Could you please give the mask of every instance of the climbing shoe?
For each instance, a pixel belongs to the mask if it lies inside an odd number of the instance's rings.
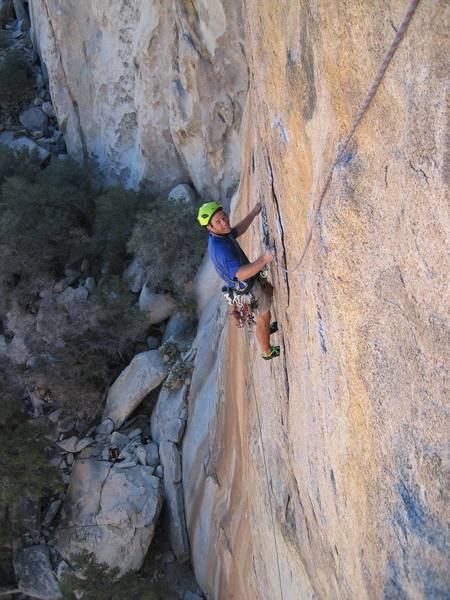
[[[269,360],[273,358],[278,357],[280,354],[280,346],[271,346],[271,350],[270,354],[266,356],[262,354],[262,358],[265,360]]]
[[[274,322],[270,323],[269,332],[270,330],[270,336],[278,331],[278,325],[277,321],[272,321]]]

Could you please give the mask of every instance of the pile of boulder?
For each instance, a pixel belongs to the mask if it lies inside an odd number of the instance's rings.
[[[51,462],[60,469],[67,491],[52,498],[40,526],[40,534],[27,540],[15,559],[15,567],[20,591],[38,598],[59,598],[59,582],[75,557],[87,552],[93,554],[97,561],[119,569],[121,573],[140,570],[155,532],[155,528],[162,510],[173,554],[179,563],[187,562],[190,555],[183,496],[180,447],[187,420],[187,396],[190,382],[189,377],[179,385],[169,388],[164,385],[174,361],[173,348],[179,348],[179,360],[193,361],[191,323],[182,315],[174,313],[169,319],[159,343],[161,347],[137,354],[109,388],[101,423],[87,431],[83,437],[76,435],[76,421],[60,409],[50,412],[45,418],[54,433],[54,442],[50,455]],[[151,416],[135,413],[141,402],[159,388]],[[164,354],[165,347],[170,349],[170,354]]]
[[[187,562],[190,554],[185,517],[181,465],[181,443],[187,419],[187,398],[190,382],[190,372],[194,354],[191,347],[195,332],[190,317],[178,311],[172,296],[152,291],[148,272],[138,260],[133,260],[124,273],[130,291],[137,296],[136,308],[147,315],[141,332],[129,332],[130,338],[146,344],[147,350],[137,353],[109,388],[101,424],[91,427],[60,409],[49,409],[50,403],[37,389],[29,390],[29,398],[34,418],[45,421],[52,433],[47,456],[59,470],[66,490],[47,498],[45,506],[24,500],[17,518],[23,525],[23,532],[15,553],[14,563],[19,591],[28,596],[50,600],[61,598],[60,581],[66,571],[72,569],[72,558],[86,552],[93,553],[97,561],[119,569],[121,574],[140,569],[153,538],[158,520],[162,513],[169,536],[174,561],[178,564]],[[93,301],[97,293],[97,282],[89,273],[89,266],[85,259],[81,265],[68,265],[61,280],[39,282],[34,308],[27,313],[13,304],[3,320],[0,338],[0,354],[32,371],[57,359],[57,353],[71,337],[96,328],[102,309]],[[53,156],[62,159],[67,157],[64,137],[51,102],[47,74],[31,44],[26,14],[16,16],[23,3],[18,0],[15,14],[9,0],[0,0],[0,25],[7,34],[9,49],[19,49],[29,62],[36,96],[15,116],[2,111],[0,126],[0,144],[16,149],[36,150],[42,165]],[[195,192],[188,184],[180,184],[169,193],[168,201],[195,202]],[[54,357],[30,347],[29,340],[36,335],[56,351]],[[150,414],[135,414],[139,407],[153,393],[153,408]],[[192,592],[186,592],[185,598],[200,598]]]
[[[60,128],[52,103],[49,88],[49,80],[45,65],[41,63],[38,55],[33,48],[29,32],[29,22],[25,7],[22,13],[20,2],[14,2],[15,7],[10,0],[1,0],[0,5],[0,30],[8,41],[7,47],[0,53],[4,55],[11,50],[20,51],[30,67],[35,95],[17,116],[3,109],[0,121],[0,143],[16,150],[24,148],[30,151],[36,151],[42,164],[48,161],[52,155],[61,159],[68,158],[63,133]],[[21,16],[15,16],[17,11]]]

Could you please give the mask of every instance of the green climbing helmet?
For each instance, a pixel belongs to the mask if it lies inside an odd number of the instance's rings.
[[[198,220],[200,225],[204,226],[208,225],[212,217],[217,211],[222,209],[222,206],[216,202],[211,202],[205,203],[199,208],[198,215]]]

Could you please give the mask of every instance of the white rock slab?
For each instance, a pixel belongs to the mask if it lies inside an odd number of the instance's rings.
[[[15,557],[14,566],[18,583],[18,587],[22,593],[43,600],[57,600],[62,597],[57,580],[52,568],[50,561],[48,547],[41,545],[37,545],[21,549]]]
[[[173,298],[168,294],[159,294],[150,291],[146,284],[142,288],[139,299],[139,306],[140,310],[146,313],[149,324],[156,324],[161,322],[171,316],[175,309],[175,304]]]
[[[161,461],[164,471],[163,481],[164,489],[164,494],[166,509],[165,516],[171,547],[178,561],[182,563],[188,560],[190,552],[186,524],[183,490],[181,480],[181,460],[179,451],[176,445],[171,442],[166,441],[162,441],[159,447]]]
[[[169,192],[168,199],[170,201],[176,201],[194,205],[196,201],[196,193],[194,189],[188,184],[183,183],[176,186]]]
[[[159,443],[164,440],[180,443],[184,432],[186,420],[187,396],[187,386],[183,385],[182,387],[176,390],[167,390],[163,388],[160,393],[155,407],[151,416],[151,431],[152,439]]]
[[[148,393],[159,385],[167,375],[167,368],[162,359],[158,350],[146,351],[135,356],[128,367],[120,374],[111,387],[108,393],[106,405],[103,414],[102,421],[108,418],[114,421],[116,429],[120,427]]]
[[[141,567],[154,534],[155,526],[163,503],[162,484],[159,478],[152,476],[153,467],[131,466],[126,469],[121,469],[107,462],[88,459],[78,461],[72,471],[67,497],[62,510],[61,520],[57,533],[57,547],[62,557],[70,563],[70,556],[84,552],[93,552],[98,562],[105,562],[111,567],[118,567],[122,574]]]

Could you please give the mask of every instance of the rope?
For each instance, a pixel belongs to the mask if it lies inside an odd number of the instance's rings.
[[[384,57],[382,64],[368,91],[364,100],[360,106],[352,125],[347,135],[342,143],[338,145],[335,159],[331,166],[320,195],[318,205],[314,215],[314,219],[307,236],[306,242],[300,258],[296,266],[289,270],[282,267],[274,257],[274,261],[281,270],[286,273],[291,273],[297,270],[301,266],[311,241],[314,228],[317,223],[317,218],[321,209],[323,201],[330,184],[334,170],[337,165],[340,161],[350,141],[363,118],[369,106],[377,91],[383,77],[400,43],[406,32],[411,20],[420,0],[410,0],[410,1],[400,26],[396,33],[390,46]]]
[[[282,581],[278,548],[275,529],[275,523],[272,499],[266,455],[263,441],[261,419],[254,382],[253,370],[250,364],[250,370],[253,390],[253,394],[255,405],[261,445],[265,475],[267,485],[269,502],[274,544],[277,566],[281,600],[285,599],[284,598],[282,585]],[[250,346],[250,339],[248,330],[246,327],[245,333],[248,346]]]

